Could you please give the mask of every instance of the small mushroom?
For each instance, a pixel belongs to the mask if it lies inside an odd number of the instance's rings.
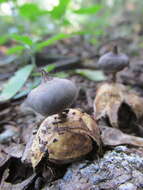
[[[67,79],[55,78],[48,77],[46,72],[43,72],[43,79],[41,84],[36,88],[31,91],[28,95],[27,99],[25,100],[25,104],[31,108],[35,111],[39,113],[44,116],[48,116],[54,114],[62,112],[65,108],[69,107],[77,97],[78,93],[78,90],[75,84],[71,81]]]
[[[31,162],[34,169],[42,160],[46,155],[48,157],[48,161],[58,164],[62,164],[69,163],[76,160],[81,158],[91,152],[93,148],[93,140],[94,141],[96,145],[94,147],[96,147],[98,151],[100,147],[100,132],[94,120],[87,114],[75,109],[64,110],[60,115],[57,114],[47,117],[42,123],[33,141],[33,143],[31,149]]]
[[[117,45],[114,45],[112,51],[107,53],[100,57],[99,61],[97,63],[97,68],[102,70],[108,73],[111,73],[113,77],[113,82],[117,81],[116,80],[116,73],[120,71],[129,65],[129,60],[128,56],[122,53],[119,53]]]

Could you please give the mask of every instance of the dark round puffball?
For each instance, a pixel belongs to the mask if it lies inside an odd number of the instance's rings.
[[[129,60],[128,56],[122,53],[114,54],[116,53],[110,52],[108,53],[107,53],[100,57],[99,61],[97,63],[97,68],[105,71],[110,73],[115,72],[121,71],[123,69],[129,65]]]
[[[71,81],[67,79],[54,78],[50,80],[45,81],[47,82],[42,82],[39,86],[31,91],[28,96],[25,102],[25,104],[32,108],[35,111],[39,113],[44,116],[47,116],[58,113],[64,110],[65,108],[70,107],[73,102],[77,97],[78,93],[78,90],[75,84]]]

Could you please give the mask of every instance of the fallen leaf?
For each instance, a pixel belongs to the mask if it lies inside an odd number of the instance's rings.
[[[0,143],[5,143],[9,141],[11,140],[9,139],[15,138],[19,136],[19,132],[18,128],[15,127],[11,125],[6,125],[5,124],[4,129],[0,134]]]
[[[143,117],[143,98],[138,96],[138,95],[132,92],[133,93],[129,92],[129,94],[127,94],[125,98],[125,102],[127,102],[130,107],[131,105],[132,111],[133,109],[136,115],[138,119],[139,118]]]
[[[34,65],[28,65],[22,68],[17,71],[16,71],[15,75],[11,78],[9,80],[5,85],[1,94],[0,95],[0,101],[5,101],[13,97],[22,87],[28,78],[30,74],[34,68]]]
[[[15,55],[8,55],[10,56],[5,56],[1,58],[0,59],[0,66],[4,66],[8,64],[13,63],[17,58],[17,56]]]
[[[77,74],[79,74],[89,79],[90,80],[97,81],[101,81],[106,80],[106,77],[102,71],[97,71],[85,69],[76,69],[75,72]]]
[[[22,152],[23,154],[24,145],[20,144],[18,144],[18,145],[14,143],[7,147],[3,146],[1,146],[0,159],[2,155],[2,160],[0,160],[1,161],[0,168],[0,180],[2,179],[3,175],[7,168],[9,170],[5,180],[14,184],[20,182],[24,180],[32,174],[32,168],[29,166],[21,162]]]
[[[98,88],[96,96],[94,102],[94,116],[97,122],[103,123],[103,122],[107,125],[111,127],[118,128],[125,133],[134,134],[138,136],[143,136],[143,107],[143,99],[133,92],[130,92],[127,87],[121,84],[115,83],[106,83],[104,84],[103,84]]]
[[[136,146],[141,147],[143,147],[143,138],[137,137],[130,135],[126,134],[122,132],[118,129],[113,128],[105,126],[101,126],[100,128],[101,132],[101,137],[103,144],[107,146],[107,145],[110,146],[115,146],[124,144]]]
[[[117,84],[112,84],[104,83],[106,84],[102,84],[97,91],[97,93],[94,102],[94,113],[96,120],[99,120],[108,117],[110,123],[112,127],[114,127],[118,128],[118,111],[121,105],[124,100],[124,96],[123,92],[125,91],[125,87],[123,85]]]
[[[37,176],[38,175],[34,174],[32,175],[25,180],[20,183],[16,184],[14,184],[8,183],[3,180],[1,184],[1,188],[4,190],[8,189],[19,190],[28,190],[35,189],[35,184],[37,177]]]

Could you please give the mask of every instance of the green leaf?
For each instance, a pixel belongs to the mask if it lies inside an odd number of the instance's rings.
[[[95,35],[99,36],[99,35],[103,34],[103,30],[95,28],[97,29],[93,30],[89,29],[91,28],[88,29],[87,27],[86,29],[77,31],[72,34],[77,35],[84,35],[88,34]]]
[[[9,0],[0,0],[0,3],[7,2]]]
[[[22,51],[26,48],[23,46],[18,45],[13,47],[12,47],[7,50],[7,54],[18,54],[22,53]]]
[[[59,4],[57,6],[56,5],[52,11],[50,11],[51,14],[54,19],[58,19],[58,20],[62,18],[60,17],[63,17],[65,13],[70,2],[70,0],[59,0]]]
[[[72,34],[69,34],[61,33],[59,34],[58,34],[45,41],[41,42],[36,44],[35,51],[38,51],[45,47],[53,44],[57,41],[62,39],[67,38],[72,36]]]
[[[43,69],[47,72],[49,73],[50,72],[54,70],[56,66],[55,64],[50,64],[42,68]],[[36,76],[41,76],[41,72],[40,72],[31,73],[33,74],[31,75],[35,77]]]
[[[106,80],[106,76],[104,75],[102,71],[98,71],[85,69],[78,69],[74,71],[76,72],[74,73],[79,74],[89,79],[90,80],[97,81],[101,81]]]
[[[46,72],[50,72],[54,70],[56,66],[55,64],[50,64],[48,65],[43,68]]]
[[[70,74],[66,72],[58,72],[54,74],[55,77],[62,78],[66,78],[70,76]]]
[[[73,10],[74,13],[79,14],[94,14],[100,11],[102,7],[101,5],[93,5],[93,6],[85,8],[81,8],[77,10]]]
[[[23,35],[13,34],[9,36],[11,37],[11,38],[24,44],[26,44],[30,46],[33,45],[33,42],[30,38],[30,37]]]
[[[30,74],[34,68],[34,65],[28,65],[24,67],[15,72],[15,75],[8,80],[8,81],[5,85],[1,94],[0,95],[0,101],[4,101],[9,99],[16,95],[16,94],[22,87],[28,78]]]
[[[36,21],[39,17],[40,16],[44,15],[45,14],[49,13],[49,11],[43,10],[39,8],[37,4],[33,3],[27,3],[23,4],[23,5],[19,7],[19,14],[23,17],[27,19],[32,21]]]
[[[26,85],[26,89],[23,90],[16,94],[13,98],[14,99],[18,99],[22,97],[27,95],[33,88],[35,88],[40,84],[41,80],[40,78],[35,78],[33,82],[29,82],[27,86]]]
[[[4,36],[0,36],[0,45],[2,45],[8,41],[8,36],[6,35],[2,35]]]
[[[61,24],[61,25],[69,27],[67,26],[71,25],[71,22],[66,18],[63,18]]]

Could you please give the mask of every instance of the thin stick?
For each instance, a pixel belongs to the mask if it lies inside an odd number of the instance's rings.
[[[112,75],[112,80],[115,84],[116,80],[116,72],[113,72]]]
[[[117,55],[118,53],[118,47],[119,46],[115,45],[114,44],[112,52]]]

